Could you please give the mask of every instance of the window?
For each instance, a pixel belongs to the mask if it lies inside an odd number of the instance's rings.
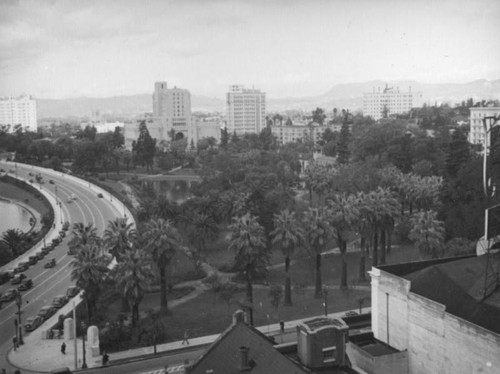
[[[323,352],[323,362],[330,362],[335,361],[335,359],[336,347],[327,347],[322,350]]]

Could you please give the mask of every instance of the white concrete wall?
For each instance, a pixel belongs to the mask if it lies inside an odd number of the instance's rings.
[[[500,373],[500,335],[487,330],[455,316],[448,314],[444,305],[438,303],[416,294],[409,292],[410,282],[406,280],[375,268],[370,273],[372,280],[372,326],[375,337],[399,350],[408,350],[409,368],[409,374],[445,373],[446,374],[475,373],[496,374]],[[389,297],[389,340],[387,336],[387,293]]]

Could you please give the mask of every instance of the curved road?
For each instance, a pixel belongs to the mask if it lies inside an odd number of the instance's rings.
[[[126,210],[121,204],[108,193],[104,192],[99,188],[65,174],[18,163],[16,168],[13,162],[0,161],[0,167],[13,176],[17,173],[18,178],[29,180],[34,179],[34,175],[41,173],[44,183],[40,185],[36,181],[33,185],[49,194],[60,203],[55,214],[57,222],[54,235],[61,229],[62,222],[69,221],[72,226],[76,222],[93,223],[101,236],[109,221],[125,214]],[[60,244],[43,259],[36,264],[31,266],[24,274],[33,281],[35,287],[22,293],[22,323],[27,317],[35,316],[42,307],[51,304],[54,297],[66,293],[66,289],[73,284],[70,278],[72,256],[67,256],[68,242],[71,236],[71,226],[66,236]],[[0,368],[12,368],[6,361],[7,352],[12,346],[12,339],[15,335],[14,319],[16,315],[17,309],[15,302],[4,302],[0,311]],[[43,243],[39,243],[33,248],[20,258],[5,266],[0,270],[4,271],[12,267],[43,247]],[[45,269],[43,265],[50,258],[56,258],[57,264],[55,268]],[[4,293],[7,289],[15,287],[9,282],[0,286],[0,293]],[[42,325],[31,334],[39,334],[49,327]],[[103,194],[103,198],[97,197],[99,192]],[[72,201],[70,197],[76,197]]]

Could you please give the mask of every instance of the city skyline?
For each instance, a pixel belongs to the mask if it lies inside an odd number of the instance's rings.
[[[101,2],[93,1],[73,2],[51,1],[5,1],[0,4],[0,29],[3,37],[0,41],[0,96],[17,96],[24,93],[40,98],[98,97],[152,93],[151,86],[154,81],[167,81],[170,87],[176,86],[200,95],[222,98],[230,85],[235,84],[258,87],[270,97],[294,97],[321,94],[336,84],[378,80],[415,80],[428,83],[460,83],[481,79],[500,80],[500,52],[494,43],[500,27],[497,21],[500,10],[500,3],[492,0],[434,2],[429,0],[396,2],[391,0],[343,2],[322,0],[296,1],[152,1],[146,3],[130,0]]]

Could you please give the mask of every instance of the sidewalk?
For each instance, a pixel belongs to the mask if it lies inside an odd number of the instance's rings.
[[[53,369],[63,367],[67,367],[74,371],[75,366],[74,345],[74,340],[55,339],[49,340],[44,340],[40,339],[40,335],[35,332],[26,337],[25,344],[15,351],[12,348],[8,355],[9,362],[14,366],[24,370],[39,372],[49,372]],[[171,342],[157,345],[157,353],[166,352],[205,346],[210,344],[216,340],[220,334],[206,336],[189,339],[189,346],[182,345],[182,341]],[[154,346],[149,346],[109,354],[110,366],[117,362],[120,362],[144,359],[154,354]],[[102,355],[91,357],[88,350],[88,345],[86,342],[86,361],[88,368],[98,367],[102,366]],[[274,324],[257,327],[261,332],[269,336],[279,335],[279,324],[273,323]],[[82,361],[82,340],[77,338],[77,366],[81,369]],[[288,332],[294,332],[295,328],[304,318],[292,321],[286,321],[285,330]],[[344,316],[345,312],[333,313],[327,315],[332,318]],[[66,354],[61,354],[61,346],[64,341],[66,345]],[[363,312],[368,312],[372,308],[364,308]],[[312,316],[305,319],[314,318]]]

